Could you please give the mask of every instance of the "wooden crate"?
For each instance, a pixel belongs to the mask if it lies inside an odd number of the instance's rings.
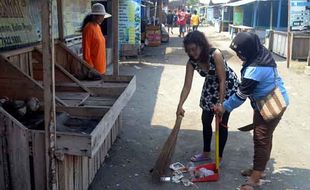
[[[59,156],[57,163],[58,171],[59,189],[87,189],[89,185],[92,181],[97,171],[103,162],[107,152],[116,138],[121,126],[121,112],[135,91],[136,83],[135,76],[102,76],[103,80],[95,81],[87,80],[88,73],[93,70],[82,60],[70,50],[61,43],[56,48],[55,81],[56,98],[58,112],[66,112],[75,117],[88,118],[96,117],[101,119],[94,129],[89,133],[83,133],[59,131],[59,125],[57,122],[57,152]],[[29,129],[13,117],[0,107],[0,174],[5,174],[0,176],[0,190],[5,189],[45,189],[46,183],[44,153],[44,131]],[[42,54],[39,47],[30,47],[8,52],[2,52],[0,56],[0,96],[6,96],[12,99],[19,99],[23,100],[29,97],[36,97],[43,103],[43,94],[44,90],[42,85],[43,67]],[[41,105],[41,110],[43,110],[44,105]],[[78,80],[77,77],[84,80]]]
[[[17,190],[21,189],[30,190],[30,189],[41,190],[46,189],[45,162],[44,137],[44,131],[40,130],[33,130],[26,127],[0,107],[0,171],[2,175],[0,177],[0,189],[17,189]],[[121,115],[119,114],[113,123],[111,123],[111,130],[108,130],[102,143],[93,154],[91,157],[80,155],[74,155],[66,153],[68,151],[63,151],[63,147],[65,147],[72,150],[72,146],[76,148],[81,144],[83,146],[82,137],[86,136],[90,139],[94,138],[97,129],[102,127],[101,122],[105,120],[104,116],[91,134],[86,134],[62,132],[57,132],[57,139],[56,141],[57,151],[60,155],[57,161],[58,175],[59,189],[72,189],[76,190],[83,189],[87,189],[91,183],[100,167],[104,161],[108,151],[115,140],[121,126]],[[100,111],[96,108],[98,115],[101,115],[105,110]],[[73,112],[72,116],[78,116]],[[85,111],[86,111],[91,108],[86,108]],[[90,110],[92,113],[94,110]]]

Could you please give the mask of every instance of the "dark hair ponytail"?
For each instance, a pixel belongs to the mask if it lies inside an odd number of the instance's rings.
[[[93,20],[93,15],[90,14],[86,16],[83,21],[82,24],[80,31],[82,32],[86,25]]]

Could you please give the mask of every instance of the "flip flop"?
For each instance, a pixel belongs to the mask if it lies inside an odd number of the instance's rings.
[[[249,168],[250,169],[243,170],[241,171],[241,175],[247,177],[251,176],[251,175],[253,171],[253,169]],[[266,174],[264,171],[261,175],[260,179],[262,179],[266,178]]]
[[[244,189],[249,190],[253,190],[257,189],[260,185],[255,183],[252,183],[247,181],[247,182],[243,184],[240,186],[240,190]]]
[[[198,162],[207,161],[211,161],[211,158],[207,157],[202,153],[198,153],[200,154],[197,154],[190,158],[192,159],[189,159],[193,162]]]

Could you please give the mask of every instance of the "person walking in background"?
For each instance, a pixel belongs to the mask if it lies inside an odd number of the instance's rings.
[[[187,12],[185,16],[186,22],[186,31],[188,34],[191,30],[191,16],[192,16],[189,9],[188,11],[187,9]]]
[[[218,105],[214,108],[217,113],[224,114],[228,111],[229,112],[238,107],[245,102],[247,97],[251,100],[251,104],[254,111],[253,118],[254,133],[253,137],[254,145],[254,149],[253,168],[245,170],[240,174],[250,177],[246,183],[241,186],[241,190],[251,190],[258,186],[261,178],[265,176],[264,172],[271,153],[272,145],[273,133],[275,129],[280,121],[285,109],[275,118],[269,121],[264,120],[258,109],[256,101],[260,100],[267,96],[275,87],[279,88],[285,102],[286,106],[289,104],[289,98],[283,82],[278,73],[276,63],[270,52],[262,45],[258,36],[253,33],[241,32],[234,38],[230,46],[237,54],[237,55],[243,62],[241,72],[242,80],[237,92],[228,99],[224,101],[223,105]]]
[[[178,26],[178,14],[177,10],[174,10],[173,24],[173,26]]]
[[[193,31],[194,31],[198,30],[199,22],[200,22],[199,17],[197,14],[197,10],[194,10],[194,14],[192,15],[191,20]]]
[[[100,27],[105,18],[111,17],[111,15],[105,11],[105,6],[99,3],[96,3],[92,6],[91,13],[84,18],[81,29],[82,33],[82,41],[83,57],[86,62],[93,68],[97,70],[100,74],[105,74],[106,70],[106,43]]]
[[[231,68],[227,64],[220,50],[212,47],[203,33],[198,31],[193,31],[186,35],[183,42],[185,50],[189,57],[189,59],[186,65],[186,70],[184,83],[176,113],[178,115],[184,116],[184,112],[183,105],[187,98],[190,92],[192,84],[193,76],[195,70],[203,77],[205,77],[205,81],[203,87],[200,100],[200,106],[202,109],[202,116],[201,116],[203,128],[203,152],[195,155],[190,160],[194,162],[207,161],[211,158],[210,152],[211,150],[212,128],[212,123],[214,115],[213,107],[218,104],[221,105],[223,101],[228,99],[231,95],[235,93],[238,87],[238,80],[237,76]],[[220,160],[222,160],[224,148],[228,137],[228,132],[227,125],[230,113],[228,111],[223,114],[222,121],[220,125],[219,134],[219,154]]]
[[[184,37],[184,36],[186,29],[186,22],[184,9],[181,9],[180,13],[179,11],[178,13],[178,17],[179,33],[179,37]]]
[[[170,33],[170,28],[171,30],[171,34],[173,34],[173,29],[174,15],[170,9],[168,11],[167,20],[168,34]]]

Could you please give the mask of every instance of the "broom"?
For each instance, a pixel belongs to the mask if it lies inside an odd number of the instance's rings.
[[[151,170],[152,174],[152,177],[154,182],[158,182],[160,181],[160,177],[164,176],[167,168],[170,163],[172,157],[174,153],[176,143],[178,134],[180,129],[181,122],[183,117],[179,115],[176,120],[174,127],[166,141],[162,148],[162,149],[153,169]]]

